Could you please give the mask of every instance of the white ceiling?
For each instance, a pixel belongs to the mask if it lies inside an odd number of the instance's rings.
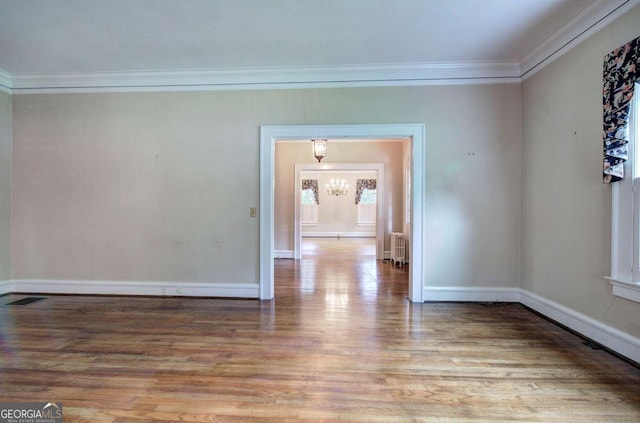
[[[520,78],[586,34],[639,2],[635,0],[0,0],[0,83],[9,89],[54,87],[69,88],[88,86],[125,86],[222,84],[299,83],[383,81],[422,79]]]

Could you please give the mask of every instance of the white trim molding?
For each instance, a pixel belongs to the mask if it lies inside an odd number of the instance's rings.
[[[12,292],[12,284],[10,280],[5,280],[7,281],[0,281],[0,295],[3,295],[8,294]]]
[[[426,129],[424,124],[367,124],[363,125],[303,125],[281,126],[261,126],[260,131],[260,290],[260,299],[269,300],[274,298],[274,207],[275,145],[276,141],[296,142],[296,140],[318,138],[337,139],[409,139],[411,147],[411,242],[409,262],[409,299],[413,302],[422,302],[424,274],[422,257],[426,235],[423,230],[423,204],[425,182],[425,147]]]
[[[20,293],[65,294],[114,295],[180,296],[203,297],[259,298],[259,284],[231,284],[209,283],[154,281],[94,281],[35,279],[18,279],[11,281],[11,292]]]
[[[282,68],[169,71],[88,73],[80,74],[11,74],[8,86],[15,94],[73,92],[173,91],[255,89],[311,88],[436,85],[457,84],[518,83],[520,75],[520,67],[517,61],[495,61],[477,62],[464,62],[423,63],[411,64],[385,64],[352,66],[325,66]]]
[[[640,339],[632,336],[569,308],[530,292],[519,288],[499,287],[425,287],[423,296],[426,302],[445,301],[476,302],[511,302],[520,303],[570,329],[635,362],[640,363]],[[139,282],[117,281],[82,281],[30,279],[19,279],[0,282],[0,294],[19,293],[57,294],[178,296],[203,297],[258,298],[260,291],[259,284],[219,284],[179,282]]]
[[[424,287],[423,298],[425,302],[438,302],[442,301],[463,302],[519,302],[520,297],[519,288],[505,287]]]
[[[615,279],[611,277],[606,277],[610,282],[612,286],[612,294],[616,296],[637,302],[640,302],[640,283],[618,279]]]
[[[294,251],[292,250],[274,250],[274,258],[277,259],[293,259],[294,257]]]
[[[549,38],[525,56],[520,62],[522,81],[527,79],[549,64],[569,51],[607,25],[614,21],[640,2],[640,0],[599,0],[594,2],[557,31]]]
[[[597,0],[577,15],[547,39],[519,60],[442,62],[436,63],[382,64],[296,67],[273,67],[254,69],[200,69],[138,72],[112,72],[41,74],[11,74],[0,69],[0,90],[16,94],[78,92],[110,92],[236,90],[261,89],[316,88],[405,86],[519,83],[531,76],[622,15],[638,4],[640,0]]]
[[[632,336],[612,327],[600,322],[574,310],[542,297],[525,290],[520,289],[520,303],[530,308],[580,334],[598,343],[615,352],[632,360],[637,363],[640,363],[640,339]]]
[[[612,351],[640,364],[640,339],[630,335],[576,311],[567,307],[525,290],[517,288],[489,287],[485,288],[477,287],[425,287],[423,296],[426,302],[448,301],[455,302],[510,302],[519,303],[531,309],[577,333],[602,345]]]

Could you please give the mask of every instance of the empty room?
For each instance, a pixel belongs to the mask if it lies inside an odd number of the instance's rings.
[[[640,0],[92,0],[0,0],[0,422],[340,422],[640,422],[640,190]]]

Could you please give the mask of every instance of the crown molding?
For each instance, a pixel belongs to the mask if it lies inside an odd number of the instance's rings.
[[[229,70],[203,70],[101,73],[39,75],[17,74],[11,76],[11,88],[14,94],[35,93],[124,91],[170,91],[295,88],[432,85],[495,83],[510,83],[519,82],[520,68],[516,61],[492,61],[484,62],[424,63],[404,65],[385,64],[365,66],[347,66]]]
[[[10,74],[0,69],[0,90],[14,94],[78,92],[188,91],[307,88],[375,87],[396,86],[494,84],[522,82],[640,3],[640,0],[598,0],[575,17],[521,60],[499,61],[399,64],[378,64],[362,66],[328,66],[280,68],[200,70],[183,70],[136,72],[116,72],[61,74]]]
[[[599,0],[577,15],[549,38],[528,54],[520,62],[522,71],[521,78],[525,80],[579,44],[638,4],[640,4],[640,0]]]

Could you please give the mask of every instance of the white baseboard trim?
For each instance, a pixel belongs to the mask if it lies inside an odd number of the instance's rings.
[[[317,237],[346,238],[376,238],[376,232],[303,232],[301,237]]]
[[[390,260],[391,256],[391,252],[389,251],[384,251],[383,254],[383,259],[386,260]]]
[[[640,339],[634,337],[562,305],[525,290],[517,288],[489,287],[485,288],[475,287],[425,287],[423,291],[424,302],[441,301],[498,302],[519,302],[528,307],[580,334],[597,342],[609,349],[640,364]],[[18,293],[64,294],[130,295],[216,297],[259,298],[259,284],[218,284],[183,282],[149,282],[101,281],[36,280],[19,279],[17,280],[0,281],[0,294]]]
[[[571,309],[525,290],[520,289],[520,303],[569,328],[597,342],[613,351],[634,361],[640,364],[640,339],[634,337]]]
[[[0,295],[2,295],[7,294],[12,292],[12,284],[10,280],[6,280],[8,281],[0,281]]]
[[[37,280],[19,279],[11,281],[11,292],[53,294],[130,295],[169,296],[216,297],[259,298],[259,284],[234,284],[179,282],[168,282],[92,281],[48,280]]]
[[[274,250],[274,258],[277,259],[293,259],[294,257],[294,251],[292,250]]]
[[[449,301],[472,302],[518,302],[572,330],[635,362],[640,364],[640,339],[632,336],[562,305],[520,288],[510,288],[490,287],[486,288],[474,287],[425,287],[423,291],[424,302]]]
[[[519,288],[489,287],[424,287],[423,292],[423,298],[425,302],[448,301],[473,302],[519,302]]]

